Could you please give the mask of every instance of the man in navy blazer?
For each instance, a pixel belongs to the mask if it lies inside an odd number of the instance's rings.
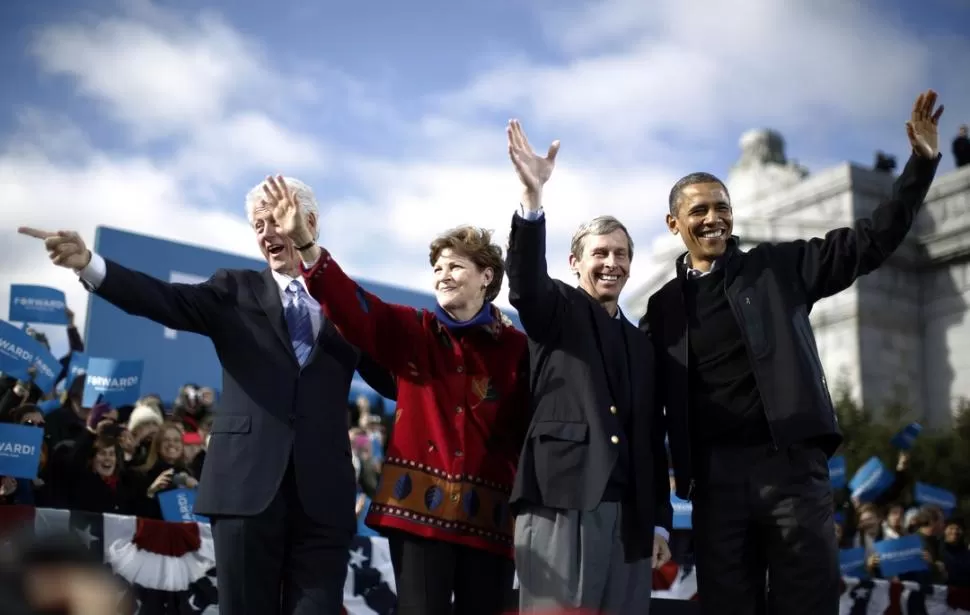
[[[91,253],[77,232],[46,232],[23,227],[20,232],[43,240],[54,264],[75,270],[85,287],[130,314],[146,317],[169,328],[201,334],[211,338],[223,367],[222,401],[210,429],[211,437],[194,510],[211,518],[215,546],[220,612],[224,615],[340,615],[351,540],[356,530],[355,504],[356,484],[350,448],[347,402],[355,368],[384,396],[395,397],[391,378],[341,337],[305,289],[296,246],[280,232],[270,210],[263,205],[262,183],[246,195],[247,214],[269,268],[262,271],[221,269],[201,285],[169,284]],[[309,225],[317,234],[317,202],[308,187],[292,179],[286,182],[298,196]]]

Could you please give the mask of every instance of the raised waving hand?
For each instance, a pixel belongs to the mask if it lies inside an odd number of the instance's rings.
[[[918,96],[913,107],[910,120],[906,124],[907,135],[914,151],[925,158],[936,158],[939,153],[938,123],[945,107],[941,105],[934,111],[937,99],[937,93],[931,89]]]
[[[546,155],[542,156],[536,153],[532,148],[518,120],[513,119],[508,122],[507,130],[509,155],[518,176],[524,188],[523,205],[526,209],[535,211],[540,207],[542,188],[549,179],[555,167],[556,157],[560,147],[560,143],[557,139],[550,146]]]
[[[319,247],[316,243],[314,234],[308,223],[297,196],[289,187],[282,176],[268,177],[263,185],[264,198],[261,203],[272,211],[273,218],[283,234],[289,238],[297,249],[301,251],[301,256],[308,262],[314,262],[319,256]]]

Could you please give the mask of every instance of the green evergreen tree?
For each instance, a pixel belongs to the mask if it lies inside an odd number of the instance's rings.
[[[924,427],[910,454],[910,469],[913,480],[944,488],[955,493],[958,503],[957,513],[966,518],[970,512],[970,399],[964,399],[958,404],[954,417],[953,428],[935,429]],[[838,385],[832,397],[844,440],[839,453],[845,456],[849,478],[869,457],[876,456],[889,468],[895,467],[898,452],[891,445],[890,440],[901,428],[917,419],[904,404],[895,402],[887,404],[877,419],[872,409],[861,407],[851,398],[848,387],[843,384]],[[911,492],[904,497],[911,498]]]

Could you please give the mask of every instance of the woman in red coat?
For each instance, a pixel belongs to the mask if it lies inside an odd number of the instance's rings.
[[[466,226],[446,232],[430,244],[437,307],[432,311],[385,303],[348,277],[329,253],[318,246],[291,191],[282,178],[269,178],[264,186],[267,207],[273,207],[275,222],[302,255],[306,286],[343,337],[395,373],[398,389],[395,424],[384,462],[380,483],[365,522],[389,538],[400,615],[476,614],[496,615],[504,611],[514,578],[512,539],[513,522],[508,503],[529,415],[527,338],[491,303],[500,290],[504,273],[502,249],[492,243],[489,232]]]

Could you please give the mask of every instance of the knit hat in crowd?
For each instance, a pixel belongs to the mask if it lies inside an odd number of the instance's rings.
[[[128,431],[135,432],[139,427],[151,424],[161,426],[163,422],[163,418],[151,405],[139,404],[133,408],[127,424]]]
[[[104,418],[109,413],[113,411],[113,407],[108,403],[99,401],[92,407],[88,417],[88,424],[93,428],[97,426]]]

